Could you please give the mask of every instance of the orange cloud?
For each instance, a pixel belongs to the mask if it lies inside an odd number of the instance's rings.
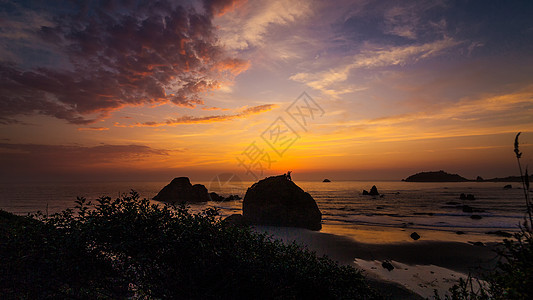
[[[221,16],[227,13],[235,10],[240,7],[248,1],[244,0],[223,0],[215,1],[211,0],[209,1],[204,1],[205,8],[209,11],[216,16]]]
[[[225,59],[220,61],[216,63],[213,67],[213,69],[219,72],[227,72],[234,76],[236,76],[241,73],[247,70],[250,66],[250,62],[241,60],[239,59],[227,58]]]
[[[106,127],[85,127],[83,128],[79,128],[76,130],[81,131],[106,131],[110,129]]]
[[[203,107],[200,109],[208,111],[220,110],[223,111],[227,111],[230,110],[226,108],[214,107]]]
[[[199,124],[212,123],[232,120],[246,117],[250,115],[258,114],[264,112],[269,111],[278,106],[274,104],[264,104],[266,105],[261,105],[247,108],[239,113],[231,115],[216,115],[200,117],[191,116],[187,116],[187,115],[173,119],[169,119],[163,122],[158,122],[152,121],[140,123],[136,123],[127,127],[151,127],[170,126],[174,126],[184,124]],[[126,126],[115,122],[115,127],[124,127]]]

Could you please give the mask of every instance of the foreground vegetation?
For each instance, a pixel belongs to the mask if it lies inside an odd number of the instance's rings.
[[[516,156],[521,177],[526,209],[526,215],[518,233],[514,234],[512,239],[505,239],[498,249],[500,260],[496,269],[487,274],[485,279],[487,283],[481,284],[480,280],[475,280],[471,278],[464,280],[450,289],[451,295],[446,297],[446,299],[478,299],[482,300],[487,299],[533,299],[533,206],[531,201],[529,177],[527,167],[524,175],[520,160],[522,156],[519,147],[519,140],[520,132],[515,136],[514,147],[514,151]],[[438,294],[435,298],[439,298]]]
[[[20,217],[0,210],[0,294],[3,299],[89,298],[112,299],[134,298],[149,299],[155,298],[248,299],[372,299],[379,297],[367,285],[362,275],[352,267],[338,265],[328,258],[320,257],[294,244],[286,245],[246,228],[240,228],[227,224],[216,217],[216,210],[209,209],[200,214],[192,214],[185,207],[151,205],[147,199],[140,200],[138,194],[133,192],[115,200],[103,196],[94,205],[79,197],[75,211],[68,210],[50,217],[39,215],[31,217]]]

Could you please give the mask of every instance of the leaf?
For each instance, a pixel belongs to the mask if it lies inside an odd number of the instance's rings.
[[[518,139],[520,134],[522,133],[520,132],[519,131],[515,138],[514,145],[514,151],[517,157],[517,158],[521,158],[522,153],[519,150],[519,143]]]

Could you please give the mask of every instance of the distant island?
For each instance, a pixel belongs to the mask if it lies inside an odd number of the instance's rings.
[[[500,178],[483,179],[482,177],[478,176],[475,180],[471,180],[463,177],[457,174],[451,174],[442,170],[438,171],[434,171],[424,172],[417,173],[406,178],[401,181],[410,182],[468,182],[472,181],[479,182],[521,182],[521,176],[511,176]],[[533,181],[533,175],[530,176],[530,181]]]
[[[457,174],[451,174],[442,170],[438,171],[424,172],[417,173],[406,178],[401,181],[412,182],[465,182],[469,180]]]

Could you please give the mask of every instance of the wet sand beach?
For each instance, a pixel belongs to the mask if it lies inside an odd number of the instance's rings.
[[[261,226],[256,226],[255,231],[264,232],[287,243],[295,242],[304,246],[320,255],[325,255],[342,264],[351,265],[361,270],[369,278],[370,284],[384,294],[394,298],[413,299],[431,297],[435,288],[442,295],[461,277],[466,277],[469,273],[476,276],[493,267],[497,261],[497,256],[493,250],[494,244],[486,244],[482,247],[462,242],[413,240],[409,242],[377,243],[367,243],[355,240],[354,238],[296,228]],[[388,261],[394,266],[394,270],[389,271],[381,266],[384,261]]]

